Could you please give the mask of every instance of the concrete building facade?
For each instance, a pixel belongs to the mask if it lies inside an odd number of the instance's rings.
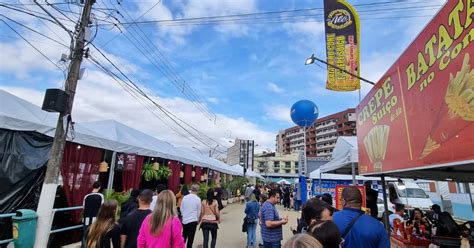
[[[254,160],[255,172],[260,173],[263,177],[268,178],[272,177],[281,178],[298,178],[298,153],[284,155],[276,153],[265,153],[263,154],[255,154]]]
[[[356,118],[355,109],[347,109],[347,110],[317,119],[315,123],[306,130],[306,153],[308,157],[330,157],[335,146],[338,136],[356,136]],[[276,137],[276,151],[284,155],[292,154],[304,149],[304,129],[300,127],[296,126],[283,130],[281,130]]]
[[[232,165],[239,164],[243,166],[243,165],[247,164],[248,166],[249,169],[254,170],[253,155],[254,157],[254,141],[252,140],[245,140],[237,139],[234,141],[234,145],[227,149],[227,158],[226,160],[227,164]]]

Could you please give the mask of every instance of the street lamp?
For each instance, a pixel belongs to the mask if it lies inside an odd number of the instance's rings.
[[[314,54],[312,54],[311,57],[307,58],[305,64],[305,65],[314,64],[315,61],[317,61],[325,64],[331,67],[346,73],[354,77],[359,79],[372,85],[375,85],[375,83],[352,73],[344,69],[329,63],[314,56]]]
[[[219,144],[217,144],[214,148],[209,150],[209,157],[212,157],[217,148],[218,146],[219,148]]]
[[[203,156],[204,156],[202,152],[197,148],[193,146],[192,148],[196,150]]]

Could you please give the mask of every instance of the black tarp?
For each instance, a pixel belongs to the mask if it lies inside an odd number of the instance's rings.
[[[35,132],[15,131],[0,128],[0,213],[11,213],[21,208],[33,209],[36,210],[42,186],[53,139],[44,135]],[[11,219],[3,217],[0,221],[0,240],[11,236]]]

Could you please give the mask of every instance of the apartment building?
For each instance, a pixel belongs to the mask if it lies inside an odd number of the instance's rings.
[[[255,172],[259,173],[266,178],[270,178],[272,177],[279,178],[283,178],[298,177],[298,153],[284,155],[277,153],[266,153],[262,154],[255,154],[254,160]]]
[[[355,109],[351,108],[328,116],[317,119],[315,123],[311,127],[307,128],[306,135],[306,152],[308,157],[327,157],[331,156],[333,150],[338,136],[356,136],[356,118]],[[278,132],[276,139],[276,151],[282,154],[292,154],[304,149],[304,129],[300,127],[296,126]]]
[[[254,141],[252,140],[245,140],[237,139],[233,142],[234,144],[232,147],[228,148],[227,152],[226,163],[232,165],[239,164],[243,166],[247,165],[249,169],[253,170],[254,168],[253,160],[254,152]]]

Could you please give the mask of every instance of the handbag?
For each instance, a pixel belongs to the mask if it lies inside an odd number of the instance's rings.
[[[247,229],[246,217],[245,216],[242,226],[242,232],[245,232],[243,233],[247,232],[248,227]]]
[[[255,224],[255,219],[247,217],[244,218],[244,223],[249,224]]]

